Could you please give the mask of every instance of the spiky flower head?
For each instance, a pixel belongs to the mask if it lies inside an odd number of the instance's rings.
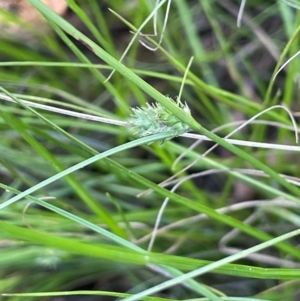
[[[170,133],[170,138],[168,140],[187,132],[191,130],[190,127],[175,116],[159,103],[153,103],[151,104],[147,103],[146,107],[142,107],[132,108],[133,113],[130,118],[128,122],[129,126],[133,127],[135,131],[135,135],[142,137],[159,133]],[[184,104],[179,101],[180,100],[175,101],[168,97],[170,101],[171,101],[175,104],[185,112],[190,115],[190,110],[186,103]]]

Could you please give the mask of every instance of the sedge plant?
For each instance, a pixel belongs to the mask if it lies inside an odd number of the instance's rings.
[[[1,278],[2,296],[9,296],[10,300],[44,298],[63,295],[108,296],[130,300],[172,300],[196,298],[200,300],[291,300],[298,290],[300,256],[295,236],[299,234],[299,184],[297,162],[299,147],[295,144],[298,128],[295,119],[297,87],[289,81],[298,75],[294,60],[272,81],[284,58],[296,53],[298,10],[286,1],[279,1],[270,6],[263,4],[259,14],[253,17],[256,28],[242,25],[258,1],[242,1],[241,7],[232,1],[216,2],[188,1],[141,1],[130,6],[127,1],[107,2],[111,10],[102,10],[94,0],[78,5],[75,1],[67,0],[69,7],[88,30],[89,35],[54,13],[42,1],[28,0],[30,4],[42,14],[56,33],[40,37],[41,50],[2,37],[1,88],[1,205]],[[260,64],[252,60],[262,35],[268,36],[267,52],[273,47],[280,50],[286,45],[278,62],[268,61],[270,72],[259,71]],[[122,57],[113,33],[114,24],[127,27],[130,46]],[[266,20],[272,21],[279,10],[285,25],[274,34],[267,32],[263,25]],[[213,40],[201,39],[195,23],[200,17],[211,31]],[[148,50],[158,61],[142,65],[139,54]],[[148,21],[154,18],[154,34],[160,31],[157,43],[147,32]],[[214,145],[202,143],[189,148],[190,138],[213,141]],[[185,88],[178,99],[178,86],[184,73]],[[238,42],[247,36],[247,45],[236,53]],[[282,94],[273,92],[283,82],[286,88]],[[190,69],[185,66],[191,56],[196,57]],[[212,40],[217,41],[218,48],[206,48]],[[178,41],[178,32],[185,34],[186,42]],[[278,35],[285,38],[285,44],[278,42]],[[242,20],[240,28],[236,29],[236,19]],[[225,26],[231,34],[229,39],[224,32]],[[207,178],[207,182],[196,180],[200,176]],[[165,197],[169,200],[167,207],[162,205]],[[233,119],[238,112],[242,120]],[[261,73],[270,80],[262,81]],[[174,178],[160,186],[170,176]],[[156,81],[165,82],[160,88]],[[234,88],[225,87],[233,82]],[[237,283],[232,290],[231,281]]]

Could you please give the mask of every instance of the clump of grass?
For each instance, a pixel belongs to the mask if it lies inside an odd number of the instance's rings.
[[[44,15],[57,34],[40,41],[40,48],[21,45],[11,39],[1,39],[1,73],[0,149],[2,201],[0,206],[2,295],[10,296],[11,300],[28,299],[65,295],[110,296],[127,300],[165,300],[201,298],[205,300],[291,300],[298,292],[299,267],[297,241],[292,238],[299,234],[299,178],[297,164],[299,147],[295,145],[294,133],[299,131],[293,119],[298,107],[296,100],[297,86],[293,83],[298,71],[296,61],[290,60],[288,68],[272,81],[284,59],[296,53],[299,12],[284,0],[272,5],[248,0],[239,16],[240,28],[235,27],[240,6],[231,1],[213,2],[175,0],[150,2],[107,1],[114,14],[100,8],[97,1],[89,0],[79,6],[74,0],[66,1],[83,25],[81,30],[55,14],[39,1],[27,0]],[[202,143],[189,148],[189,137],[200,134],[217,145]],[[156,37],[148,34],[148,23],[154,16]],[[192,55],[195,59],[190,69],[185,66]],[[285,26],[277,26],[278,15]],[[179,87],[184,76],[185,90]],[[128,33],[115,37],[125,28]],[[130,39],[130,47],[121,55]],[[272,108],[284,108],[289,114]],[[233,133],[235,139],[228,139]]]

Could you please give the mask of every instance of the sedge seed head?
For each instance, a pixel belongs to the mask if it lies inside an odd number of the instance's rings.
[[[128,123],[134,130],[134,134],[140,137],[143,137],[159,133],[170,133],[170,140],[174,137],[178,136],[191,130],[189,126],[183,122],[158,103],[147,104],[147,102],[146,106],[134,108],[131,109],[133,113],[130,117]],[[169,99],[186,113],[191,115],[188,105],[182,103],[178,100],[174,101],[174,100],[168,97]]]

